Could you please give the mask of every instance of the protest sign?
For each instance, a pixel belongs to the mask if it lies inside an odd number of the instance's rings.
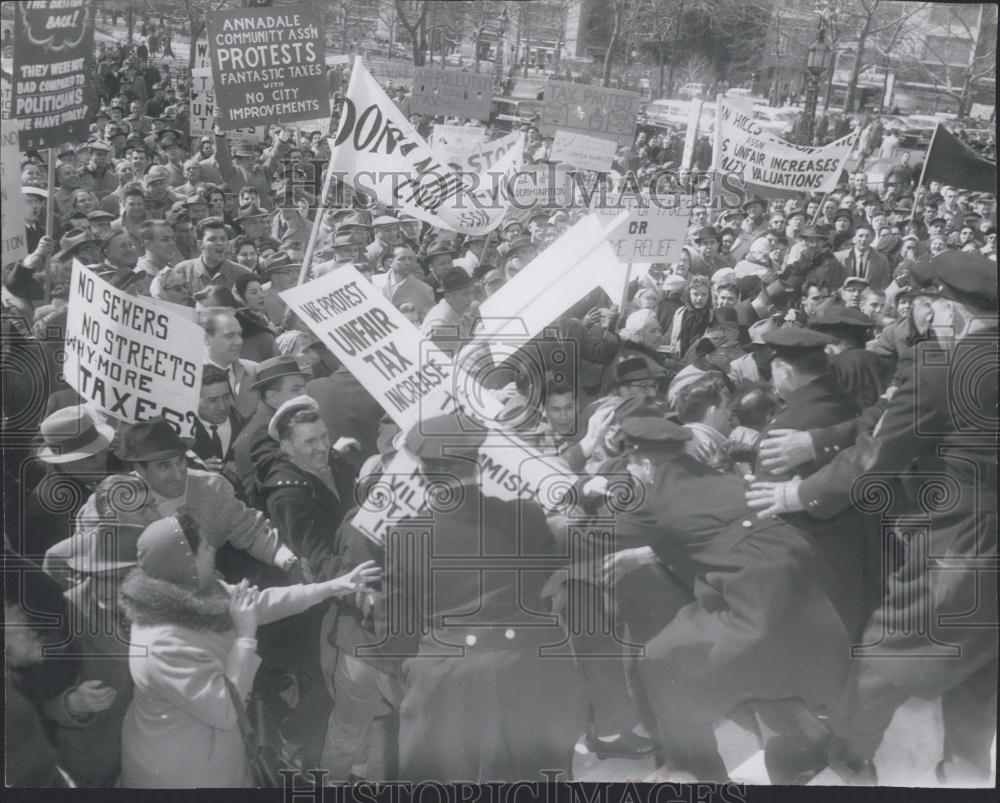
[[[415,74],[416,68],[412,61],[406,60],[397,61],[382,59],[370,59],[365,62],[367,67],[372,75],[382,79],[387,79],[413,81]]]
[[[0,185],[0,264],[5,266],[22,259],[27,255],[27,244],[25,228],[24,201],[21,193],[20,170],[20,154],[18,142],[18,126],[12,121],[4,119],[0,123]]]
[[[282,292],[280,297],[310,328],[404,431],[421,418],[453,409],[451,359],[420,334],[416,327],[352,266],[346,266],[310,282]]]
[[[11,116],[29,121],[20,131],[20,150],[26,150],[57,146],[67,142],[86,140],[89,130],[90,107],[96,105],[94,83],[90,78],[94,48],[94,33],[88,21],[86,0],[35,0],[14,4],[16,35],[13,50]]]
[[[476,338],[490,342],[495,361],[504,359],[558,318],[565,310],[592,290],[610,280],[607,288],[612,299],[619,299],[623,279],[614,280],[613,275],[620,272],[610,245],[606,241],[607,234],[625,219],[625,212],[609,223],[596,215],[588,215],[579,221],[480,306],[482,325]]]
[[[624,210],[629,211],[628,219],[619,225],[608,237],[620,262],[680,262],[690,220],[690,205],[686,203],[666,203],[675,199],[668,196],[652,201],[648,195],[625,195],[601,199],[602,206],[593,206],[591,210],[609,221]]]
[[[66,356],[63,370],[67,382],[89,403],[123,422],[133,423],[160,416],[179,428],[182,437],[191,437],[200,394],[202,365],[204,360],[204,333],[196,323],[149,299],[131,296],[117,289],[74,259],[66,323]]]
[[[519,131],[515,131],[510,134],[488,142],[484,142],[473,150],[463,154],[460,161],[451,163],[459,169],[479,174],[487,171],[500,161],[505,154],[523,145],[524,134]]]
[[[193,45],[195,52],[195,66],[192,71],[192,95],[189,118],[190,137],[195,140],[207,136],[214,139],[213,127],[215,103],[215,94],[209,55],[208,42],[201,40]],[[232,143],[241,142],[262,143],[266,135],[266,125],[240,127],[228,132],[228,136]]]
[[[792,144],[764,132],[749,113],[726,100],[720,100],[717,107],[717,152],[714,162],[720,171],[740,175],[756,189],[801,192],[826,193],[835,188],[842,169],[851,151],[855,134],[850,134],[825,146],[813,147]]]
[[[617,149],[617,143],[613,140],[600,138],[578,133],[558,130],[555,135],[549,156],[550,160],[567,164],[582,169],[603,172],[610,169]]]
[[[332,157],[330,167],[334,175],[341,174],[357,189],[373,194],[382,202],[433,226],[466,234],[485,234],[495,228],[503,218],[509,205],[505,181],[495,181],[495,175],[514,176],[523,161],[523,144],[509,151],[493,166],[492,175],[462,176],[441,160],[361,63],[357,61],[354,65],[336,136],[331,142]]]
[[[522,500],[537,503],[550,512],[562,509],[576,477],[558,459],[543,454],[515,436],[502,430],[490,430],[479,452],[480,490],[483,495],[507,501]],[[418,459],[402,448],[393,458],[377,481],[368,486],[368,494],[350,523],[378,545],[385,545],[390,529],[405,518],[433,520],[434,506],[428,497],[433,496],[433,474],[426,480],[420,473]]]
[[[639,93],[590,85],[550,80],[546,82],[540,112],[541,118],[539,130],[542,135],[554,135],[557,129],[613,140],[621,144],[632,144],[636,119],[641,101]]]
[[[412,109],[419,109],[422,114],[476,119],[484,121],[489,120],[492,104],[493,78],[492,73],[480,74],[460,70],[429,67],[419,67],[415,70],[410,101]]]
[[[442,161],[451,164],[461,164],[466,154],[474,152],[485,144],[486,130],[482,127],[470,127],[459,125],[451,125],[437,124],[433,127],[431,146]]]
[[[206,15],[207,35],[221,128],[227,130],[245,127],[249,124],[285,123],[327,117],[330,113],[324,53],[324,33],[310,9],[304,5],[262,9],[246,9],[211,12]]]
[[[568,167],[550,163],[546,164],[525,165],[516,175],[512,187],[513,207],[520,213],[528,213],[538,210],[561,208],[567,205],[567,195],[572,186]]]

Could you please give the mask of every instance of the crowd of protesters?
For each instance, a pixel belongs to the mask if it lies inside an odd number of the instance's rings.
[[[929,626],[935,644],[960,644],[963,656],[929,666],[919,628],[882,630],[901,606],[934,603],[956,618],[995,598],[995,571],[931,572],[907,533],[851,502],[851,485],[867,471],[888,472],[895,517],[919,511],[919,468],[947,472],[957,488],[956,506],[930,516],[933,555],[996,557],[995,444],[985,443],[996,406],[996,382],[948,395],[957,378],[941,363],[919,374],[919,350],[956,340],[948,349],[996,347],[996,199],[919,178],[904,151],[881,187],[850,171],[831,194],[720,204],[707,183],[691,187],[691,223],[680,260],[636,267],[624,302],[596,289],[558,318],[539,343],[539,371],[511,366],[484,379],[506,425],[581,477],[575,507],[548,518],[539,504],[504,502],[482,494],[469,440],[448,416],[405,433],[279,296],[298,283],[313,226],[319,220],[310,278],[352,265],[441,349],[458,354],[474,340],[478,306],[524,270],[587,211],[581,206],[512,212],[491,235],[468,237],[437,229],[338,185],[321,197],[329,148],[322,132],[273,125],[265,143],[236,140],[221,130],[189,138],[190,85],[149,61],[159,46],[169,55],[170,29],[160,26],[143,48],[97,54],[101,103],[88,140],[54,147],[55,183],[48,186],[45,153],[21,154],[28,257],[3,270],[4,426],[35,434],[5,452],[5,620],[27,625],[7,632],[8,780],[14,784],[149,787],[253,784],[233,701],[259,701],[258,726],[293,768],[325,770],[327,783],[373,780],[541,780],[541,770],[570,771],[577,741],[602,759],[646,757],[703,780],[727,779],[712,727],[731,717],[759,738],[775,783],[805,782],[828,763],[848,779],[875,781],[872,759],[895,710],[911,695],[943,699],[946,741],[936,769],[942,782],[986,777],[995,725],[996,630],[934,620]],[[593,660],[538,660],[539,637],[519,612],[552,613],[587,584],[476,566],[435,590],[426,630],[475,613],[494,626],[449,625],[441,631],[463,656],[431,654],[427,637],[387,646],[386,613],[407,585],[379,548],[350,524],[367,490],[401,450],[463,490],[461,505],[436,513],[435,554],[466,556],[477,527],[491,555],[508,554],[520,535],[533,555],[563,555],[568,521],[615,519],[615,543],[595,584],[618,591],[604,613],[628,639],[574,632],[570,648]],[[184,440],[162,418],[129,426],[89,408],[60,371],[72,261],[76,259],[122,291],[190,308],[204,332],[205,352],[194,439]],[[682,141],[647,131],[618,153],[611,173],[584,178],[677,193],[687,178],[673,170]],[[851,643],[894,647],[895,662],[851,658]],[[551,141],[526,124],[528,162],[544,161]],[[641,501],[616,509],[609,487],[624,477]],[[418,128],[435,122],[409,109]]]

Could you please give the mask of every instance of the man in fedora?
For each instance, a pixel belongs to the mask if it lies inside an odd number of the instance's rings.
[[[442,276],[441,289],[443,297],[428,313],[423,322],[421,329],[422,334],[430,338],[440,345],[456,348],[469,341],[472,333],[475,292],[475,282],[469,274],[461,268],[453,268]]]
[[[114,429],[98,420],[93,412],[83,405],[73,405],[56,411],[44,419],[40,426],[40,433],[43,443],[36,457],[46,465],[46,472],[43,478],[31,491],[25,510],[25,543],[17,546],[23,555],[42,555],[51,545],[70,537],[73,519],[79,508],[107,474],[108,449],[115,435]]]
[[[268,434],[268,425],[276,410],[287,401],[303,394],[307,377],[294,357],[280,356],[261,362],[252,389],[258,393],[259,400],[253,414],[235,439],[232,446],[235,473],[239,483],[238,493],[252,505],[263,510],[263,503],[258,504],[257,486],[255,480],[258,470],[266,473],[266,465],[276,452],[276,446]]]
[[[227,544],[248,554],[263,564],[275,566],[287,572],[296,566],[298,558],[278,540],[278,536],[262,513],[250,509],[237,498],[232,485],[221,474],[189,468],[187,460],[188,449],[172,426],[161,417],[131,425],[123,430],[117,457],[133,466],[133,475],[141,479],[148,493],[145,502],[158,518],[186,513],[195,520],[204,539],[218,549]],[[96,493],[84,505],[77,517],[77,530],[85,530],[88,523],[98,518]]]

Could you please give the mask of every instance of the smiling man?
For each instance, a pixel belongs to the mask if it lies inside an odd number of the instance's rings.
[[[228,258],[227,234],[224,221],[217,217],[209,217],[198,222],[196,230],[200,255],[196,258],[180,262],[176,267],[186,279],[192,293],[196,293],[211,284],[219,284],[231,288],[241,276],[249,275],[250,271]]]

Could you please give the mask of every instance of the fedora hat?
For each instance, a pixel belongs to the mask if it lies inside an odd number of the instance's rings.
[[[38,451],[38,458],[50,464],[60,464],[72,462],[98,453],[108,448],[112,441],[115,433],[113,428],[97,420],[88,408],[82,405],[77,405],[58,410],[46,418],[40,425],[40,434],[45,444]]]
[[[116,571],[137,565],[137,541],[146,527],[142,524],[136,523],[117,522],[98,524],[74,535],[71,539],[68,563],[73,570],[86,574],[93,574]]]
[[[286,253],[282,251],[278,251],[268,256],[258,271],[261,276],[265,278],[275,272],[291,270],[300,271],[302,265],[301,261],[294,260]]]
[[[64,235],[60,240],[60,251],[53,256],[53,260],[58,261],[62,261],[68,259],[81,247],[88,244],[95,244],[100,245],[101,241],[93,237],[91,233],[83,229],[73,229]]]
[[[460,267],[454,267],[446,272],[441,281],[441,292],[445,294],[467,288],[474,284],[474,280],[467,271]]]
[[[301,376],[305,379],[306,375],[294,357],[280,356],[271,358],[260,363],[256,379],[250,387],[254,390],[260,390],[266,385],[285,376]]]
[[[186,454],[187,448],[171,425],[163,417],[148,421],[136,423],[125,428],[121,437],[121,444],[118,451],[118,457],[127,462],[147,462],[168,459]]]

